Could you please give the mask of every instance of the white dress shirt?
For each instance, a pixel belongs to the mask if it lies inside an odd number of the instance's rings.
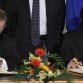
[[[47,20],[46,22],[46,7],[45,0],[40,0],[40,35],[46,35],[47,33],[47,29],[46,26],[47,28],[46,24]],[[31,18],[32,16],[32,10],[33,0],[29,0],[30,10]]]

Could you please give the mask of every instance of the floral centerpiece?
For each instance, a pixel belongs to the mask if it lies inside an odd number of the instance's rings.
[[[29,60],[25,59],[24,61],[23,59],[24,65],[23,64],[22,69],[19,70],[19,72],[25,74],[28,80],[28,81],[33,78],[35,80],[39,80],[40,83],[42,83],[42,80],[46,83],[51,80],[52,81],[58,76],[63,73],[65,70],[63,69],[65,68],[63,60],[59,57],[58,56],[57,54],[50,54],[50,53],[46,51],[46,49],[45,49],[40,48],[36,49],[34,54],[33,55],[30,51],[29,56]],[[64,70],[64,71],[59,70],[62,69]]]

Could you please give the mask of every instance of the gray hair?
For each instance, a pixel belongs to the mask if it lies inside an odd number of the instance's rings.
[[[3,21],[5,20],[6,22],[7,18],[6,14],[4,10],[0,9],[0,20]]]

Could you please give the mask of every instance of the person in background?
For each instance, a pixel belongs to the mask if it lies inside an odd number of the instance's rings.
[[[64,40],[63,40],[60,53],[62,58],[64,61],[67,67],[67,64],[69,68],[75,68],[80,65],[83,65],[83,8],[82,6],[80,13],[80,18],[82,23],[79,28],[79,29],[69,32],[66,33],[64,37]]]
[[[15,33],[14,31],[13,33],[15,26],[14,27],[15,22],[14,24],[14,18],[13,5],[13,0],[0,0],[0,8],[4,10],[6,13],[7,19],[5,28],[3,32],[13,37],[14,39]]]
[[[78,29],[79,29],[81,23],[80,18],[80,10],[83,5],[83,0],[67,0],[66,3],[66,28],[68,32],[71,31]]]
[[[0,10],[0,57],[5,59],[7,63],[8,67],[8,70],[15,70],[15,68],[20,68],[21,64],[22,63],[20,58],[17,52],[16,51],[16,47],[15,40],[9,36],[3,33],[4,27],[5,29],[7,17],[5,11],[1,9]]]

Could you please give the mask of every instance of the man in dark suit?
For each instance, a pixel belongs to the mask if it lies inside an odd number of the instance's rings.
[[[41,46],[40,44],[33,48],[33,46],[31,42],[31,23],[32,9],[31,5],[32,7],[32,1],[34,0],[14,0],[15,5],[16,9],[15,8],[17,20],[16,22],[15,37],[17,41],[16,43],[17,43],[18,52],[19,52],[22,57],[22,58],[26,58],[26,57],[28,54],[28,52],[37,47],[41,47],[42,46],[43,48],[44,44],[45,44],[48,51],[52,53],[57,52],[55,53],[59,53],[60,46],[61,40],[60,38],[64,27],[65,15],[65,0],[40,0],[40,19],[44,19],[43,20],[42,22],[46,23],[45,24],[41,23],[40,26],[43,25],[43,27],[42,28],[44,27],[46,30],[42,33],[40,33],[40,41],[44,40],[45,38],[46,42],[46,45],[44,42]],[[41,10],[44,13],[42,14],[41,15]]]
[[[64,61],[66,65],[68,65],[68,67],[70,67],[74,68],[78,66],[79,65],[83,65],[82,61],[83,63],[83,9],[82,7],[80,14],[81,20],[81,24],[80,28],[74,31],[73,31],[66,33],[66,36],[65,34],[64,38],[61,49],[61,56]],[[69,63],[69,65],[67,64]]]
[[[7,18],[5,13],[1,8],[0,10],[0,57],[5,59],[6,61],[8,66],[8,70],[14,70],[16,66],[18,68],[19,68],[21,64],[19,63],[21,63],[20,60],[21,60],[16,51],[16,49],[15,40],[9,36],[5,34],[2,32],[6,24],[6,20]]]
[[[40,2],[40,42],[35,48],[33,45],[31,41],[31,28],[32,24],[31,20],[32,16],[32,5],[33,0],[13,0],[12,2],[14,11],[13,12],[13,27],[15,28],[11,28],[10,32],[8,32],[8,34],[11,33],[16,39],[16,45],[19,53],[22,58],[26,58],[28,54],[28,52],[33,50],[38,47],[43,47],[45,45],[48,51],[52,53],[57,52],[55,53],[59,53],[60,45],[61,41],[61,37],[64,26],[65,18],[65,0],[39,0]],[[6,12],[10,11],[11,10],[6,10]],[[15,34],[12,34],[13,33]]]

